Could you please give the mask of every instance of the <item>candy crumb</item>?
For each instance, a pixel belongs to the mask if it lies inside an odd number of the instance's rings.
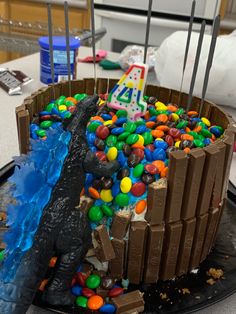
[[[167,294],[165,293],[160,293],[160,296],[162,300],[166,300],[167,298]]]
[[[212,278],[208,279],[206,282],[208,283],[206,284],[213,285],[217,282]]]
[[[211,268],[207,271],[207,275],[213,277],[215,279],[220,279],[223,275],[224,273],[222,269],[219,269]]]
[[[186,294],[190,294],[190,290],[187,288],[182,288],[181,291],[182,289],[182,294],[185,295]]]

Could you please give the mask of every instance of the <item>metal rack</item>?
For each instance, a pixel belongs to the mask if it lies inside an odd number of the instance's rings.
[[[11,52],[17,52],[25,55],[34,53],[39,51],[38,38],[41,36],[48,36],[48,24],[41,22],[24,22],[13,20],[8,20],[0,17],[0,50],[3,50]],[[91,34],[90,30],[80,29],[71,29],[69,35],[80,39],[82,45],[91,46]],[[99,41],[106,33],[106,28],[100,28],[96,30],[96,41]],[[53,34],[56,36],[64,36],[65,32],[64,28],[58,27],[53,27]]]

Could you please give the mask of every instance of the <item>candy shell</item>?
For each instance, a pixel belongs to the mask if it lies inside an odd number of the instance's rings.
[[[99,275],[95,274],[91,274],[91,276],[90,274],[86,280],[86,286],[91,289],[95,289],[96,288],[100,285],[101,279]]]
[[[201,120],[207,127],[210,127],[211,125],[210,121],[206,118],[204,117],[202,117]]]
[[[119,141],[126,140],[126,138],[131,134],[128,132],[124,132],[118,136],[118,139]]]
[[[99,310],[100,313],[110,314],[115,313],[116,309],[116,307],[112,304],[106,303],[108,304],[104,304]]]
[[[113,199],[113,197],[110,189],[107,190],[103,189],[102,189],[100,193],[100,197],[103,201],[108,203],[112,201]]]
[[[115,198],[115,203],[121,207],[127,206],[129,203],[129,197],[128,195],[123,193],[119,193]]]
[[[46,136],[46,131],[42,129],[40,129],[36,131],[36,134],[40,137],[42,138]]]
[[[95,188],[91,187],[89,187],[88,191],[91,197],[95,199],[99,199],[100,198],[100,194],[99,193]]]
[[[52,126],[53,122],[49,120],[45,121],[44,121],[40,123],[40,128],[45,129],[47,129]]]
[[[127,162],[129,167],[132,168],[133,168],[140,163],[140,158],[139,156],[135,154],[131,154],[128,159]]]
[[[82,291],[82,287],[79,285],[74,285],[71,289],[71,291],[73,295],[77,296],[81,295]]]
[[[130,122],[128,122],[125,124],[124,125],[125,132],[126,131],[130,133],[136,132],[135,131],[137,127],[135,124],[135,123],[129,121]]]
[[[86,297],[82,296],[78,296],[76,299],[76,303],[78,307],[79,306],[83,308],[87,308],[87,304],[88,300]]]
[[[149,173],[143,173],[141,177],[142,182],[146,185],[148,185],[154,182],[155,180],[155,175],[153,175]]]
[[[144,170],[144,165],[142,164],[138,164],[138,166],[137,164],[133,170],[133,176],[137,178],[141,176]]]
[[[101,185],[102,188],[105,189],[110,189],[112,187],[113,183],[113,179],[108,177],[102,177],[100,181]]]
[[[138,182],[134,184],[131,189],[131,193],[135,196],[138,197],[142,195],[146,192],[146,187],[144,183],[142,182]]]
[[[84,287],[85,285],[86,276],[81,272],[77,272],[76,276],[77,280],[77,281],[81,287]]]
[[[90,297],[87,303],[87,307],[91,310],[97,310],[101,308],[104,303],[103,299],[102,297],[98,295],[95,295]]]
[[[59,111],[63,111],[67,110],[67,106],[65,105],[59,105],[58,108]]]
[[[147,145],[152,143],[153,141],[153,137],[151,133],[149,132],[145,132],[142,134],[144,141],[144,145]]]
[[[112,217],[114,215],[113,211],[110,207],[106,205],[102,205],[101,208],[102,211],[104,215],[108,217]]]
[[[96,135],[101,139],[106,139],[108,136],[110,132],[108,128],[109,127],[107,127],[103,125],[99,125],[96,130]]]
[[[108,296],[111,298],[117,297],[118,296],[124,293],[124,289],[120,287],[116,287],[112,289],[108,292]]]
[[[99,160],[103,161],[107,161],[107,157],[105,153],[106,152],[101,151],[97,151],[95,154],[98,158]]]
[[[131,134],[127,137],[126,142],[127,144],[131,145],[135,143],[139,140],[138,134]]]
[[[123,193],[127,193],[131,190],[132,184],[132,182],[130,178],[129,177],[125,177],[121,180],[120,187],[120,188]]]
[[[196,147],[200,147],[200,148],[204,147],[204,142],[203,141],[198,139],[194,139],[194,141],[193,142]]]
[[[95,295],[95,292],[93,290],[86,287],[84,287],[81,292],[82,295],[88,298],[89,298],[94,295]]]
[[[115,197],[120,193],[120,183],[121,182],[117,181],[113,184],[111,191],[112,189],[112,196]]]
[[[147,129],[145,125],[139,125],[136,130],[135,133],[137,134],[141,134],[147,131]]]
[[[81,101],[85,99],[86,97],[87,99],[87,94],[83,93],[79,94],[74,95],[74,97],[76,100],[77,101]]]
[[[138,141],[135,143],[142,146],[144,145],[144,139],[142,135],[138,134]]]
[[[146,164],[145,167],[144,167],[147,172],[153,175],[153,174],[157,174],[158,172],[158,170],[154,164]]]
[[[136,155],[140,158],[140,161],[143,160],[144,156],[144,151],[140,148],[135,148],[132,153]]]
[[[101,125],[101,122],[99,121],[91,121],[91,124],[90,122],[87,128],[89,132],[95,132],[97,128]]]
[[[116,145],[115,144],[117,143],[117,137],[114,135],[109,135],[106,139],[106,144],[108,147],[112,147]]]
[[[112,147],[108,150],[107,155],[107,159],[110,161],[115,160],[117,158],[118,152],[118,151],[116,147]]]
[[[140,214],[145,210],[147,203],[145,200],[141,200],[137,202],[135,206],[135,210],[136,214]]]
[[[90,220],[94,222],[97,222],[101,220],[103,218],[103,214],[99,206],[93,206],[89,209],[88,214],[89,221]],[[103,191],[105,191],[104,189]]]
[[[111,134],[115,135],[119,135],[123,133],[124,132],[124,128],[122,127],[115,127],[115,128],[111,130]]]
[[[120,180],[121,180],[126,177],[129,177],[130,173],[130,172],[129,168],[123,168],[119,170],[117,174],[117,179]]]
[[[49,267],[54,268],[56,264],[57,260],[57,257],[53,257],[50,259],[49,266]]]
[[[152,153],[150,149],[146,148],[144,150],[145,156],[147,160],[148,161],[152,161],[153,159]]]
[[[156,148],[153,152],[153,160],[160,160],[164,161],[166,159],[166,155],[165,151],[161,148]]]

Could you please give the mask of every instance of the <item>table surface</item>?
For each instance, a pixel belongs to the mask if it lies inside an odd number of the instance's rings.
[[[15,108],[23,103],[23,100],[32,93],[44,85],[39,80],[39,73],[40,69],[39,64],[39,53],[21,58],[1,65],[1,68],[8,68],[12,70],[20,70],[34,79],[32,83],[24,87],[22,95],[14,96],[10,96],[1,89],[0,94],[1,103],[0,104],[0,157],[0,169],[12,160],[12,156],[15,156],[19,154],[17,131],[15,113]],[[195,312],[201,314],[236,314],[236,293],[226,299],[206,309]],[[79,63],[77,69],[77,78],[79,79],[87,77],[94,77],[93,64]],[[97,77],[112,78],[120,78],[123,73],[121,70],[110,71],[106,71],[97,65],[96,67]],[[235,184],[236,180],[236,157],[234,153],[232,168],[231,169],[231,179]],[[81,47],[78,55],[82,58],[92,54],[91,48]],[[27,314],[45,313],[49,313],[32,306],[29,310]],[[108,59],[114,61],[118,61],[119,54],[108,52]],[[224,109],[231,114],[236,121],[236,109],[225,107]],[[148,78],[148,82],[153,84],[157,83],[155,74],[151,73]]]

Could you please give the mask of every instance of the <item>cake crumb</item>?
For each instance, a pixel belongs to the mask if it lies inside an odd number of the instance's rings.
[[[212,278],[208,279],[206,282],[208,283],[206,284],[213,285],[217,282]]]
[[[160,296],[162,300],[166,300],[167,298],[167,294],[165,293],[160,293]]]
[[[210,268],[207,273],[207,275],[213,277],[215,279],[220,279],[224,274],[223,270],[222,269]]]
[[[182,288],[182,293],[183,295],[188,294],[190,294],[190,290],[187,288]]]

